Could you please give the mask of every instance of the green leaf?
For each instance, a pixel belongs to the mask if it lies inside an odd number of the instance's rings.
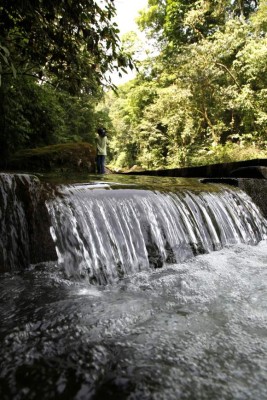
[[[17,72],[13,64],[14,63],[11,63],[11,67],[13,74],[13,75],[16,79],[17,75]]]
[[[10,53],[7,47],[0,45],[0,47],[4,52],[6,55],[6,56],[10,56]]]

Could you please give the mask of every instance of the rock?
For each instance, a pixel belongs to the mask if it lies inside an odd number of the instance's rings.
[[[267,218],[267,204],[266,200],[267,196],[267,180],[265,179],[260,179],[238,178],[238,187],[247,193],[252,199],[254,203],[258,206],[262,213],[265,218]]]
[[[54,243],[50,232],[51,222],[45,203],[47,196],[52,194],[44,189],[37,177],[32,175],[20,174],[8,174],[0,173],[0,213],[1,217],[0,222],[0,272],[8,272],[20,270],[26,268],[31,264],[49,261],[57,261],[57,255]]]
[[[69,172],[73,171],[82,172],[95,173],[95,165],[96,153],[95,146],[84,142],[78,143],[70,143],[53,145],[40,148],[23,150],[19,151],[13,155],[8,164],[8,169],[10,170],[35,172],[51,172],[49,171],[58,172]]]
[[[129,171],[130,172],[144,171],[144,170],[141,166],[135,165],[131,167]]]

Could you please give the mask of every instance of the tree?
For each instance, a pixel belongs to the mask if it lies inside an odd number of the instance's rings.
[[[116,11],[113,1],[109,0],[105,1],[104,6],[100,6],[97,0],[88,0],[80,2],[72,0],[12,0],[1,0],[0,7],[0,42],[3,55],[3,48],[7,50],[18,73],[30,75],[42,81],[49,82],[58,88],[66,90],[73,94],[79,94],[83,92],[92,93],[104,79],[107,70],[118,69],[128,65],[132,67],[131,60],[121,51],[117,25],[111,21]],[[3,66],[2,76],[10,74],[10,63],[6,62]]]
[[[139,27],[147,33],[149,37],[156,36],[160,46],[170,53],[175,49],[177,51],[183,45],[197,42],[206,37],[211,35],[217,30],[224,26],[227,19],[238,17],[243,18],[247,18],[257,9],[257,1],[253,0],[153,0],[148,0],[148,8],[141,11],[138,21]]]
[[[117,140],[121,134],[117,131],[118,121],[125,121],[124,133],[130,132],[131,144],[137,149],[134,159],[130,156],[129,146],[125,141],[121,141],[121,153],[114,152],[115,159],[123,161],[117,157],[124,152],[123,166],[130,166],[137,163],[146,168],[156,168],[192,165],[202,163],[234,160],[266,154],[267,136],[267,120],[266,95],[267,81],[266,2],[224,2],[224,14],[220,11],[220,18],[213,28],[211,23],[196,26],[197,19],[206,15],[205,8],[197,9],[196,4],[208,4],[212,2],[168,2],[150,1],[150,6],[154,6],[153,16],[159,16],[153,21],[160,22],[160,16],[166,21],[166,14],[159,12],[157,7],[161,7],[161,11],[171,5],[178,7],[182,3],[187,8],[182,21],[188,23],[190,16],[193,27],[207,26],[195,40],[191,40],[189,35],[184,42],[178,37],[179,47],[173,46],[168,58],[166,54],[170,41],[161,41],[162,51],[151,61],[146,61],[141,68],[137,78],[120,89],[118,99],[114,101],[110,109],[110,117],[114,121],[115,133],[113,141],[118,149]],[[147,88],[153,89],[153,95],[146,100]],[[152,25],[152,19],[149,24],[160,34],[160,25]],[[161,32],[163,36],[165,27],[163,23]],[[153,15],[148,13],[147,18]]]
[[[107,72],[133,65],[130,57],[123,50],[118,35],[119,30],[113,20],[116,10],[112,0],[101,1],[93,0],[76,1],[72,0],[0,0],[0,143],[0,156],[5,160],[12,152],[25,147],[34,147],[73,140],[90,140],[96,126],[98,117],[94,110],[95,105],[102,95],[104,85],[110,85],[107,76]]]
[[[1,161],[18,150],[26,148],[34,148],[53,144],[70,142],[85,141],[92,142],[97,124],[97,115],[95,111],[96,100],[89,96],[85,95],[81,97],[71,96],[67,92],[57,91],[50,85],[39,85],[30,77],[19,77],[15,80],[16,85],[7,84],[6,79],[0,90],[1,99],[0,138],[0,147]]]

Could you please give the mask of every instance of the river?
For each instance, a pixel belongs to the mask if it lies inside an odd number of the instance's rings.
[[[243,240],[236,243],[225,243],[216,252],[209,248],[206,254],[195,255],[187,252],[181,261],[165,263],[161,268],[147,268],[134,270],[111,280],[90,283],[85,275],[74,279],[69,270],[69,263],[65,269],[62,263],[48,262],[29,266],[26,270],[3,274],[0,281],[0,313],[1,317],[0,334],[0,386],[1,400],[61,399],[126,400],[267,400],[267,239],[252,244]],[[54,222],[54,235],[58,228],[58,217]],[[64,258],[62,247],[58,252]]]

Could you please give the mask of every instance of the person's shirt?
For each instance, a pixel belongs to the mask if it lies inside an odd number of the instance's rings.
[[[97,139],[97,154],[100,155],[107,155],[107,138],[106,136],[102,137],[99,135]]]

